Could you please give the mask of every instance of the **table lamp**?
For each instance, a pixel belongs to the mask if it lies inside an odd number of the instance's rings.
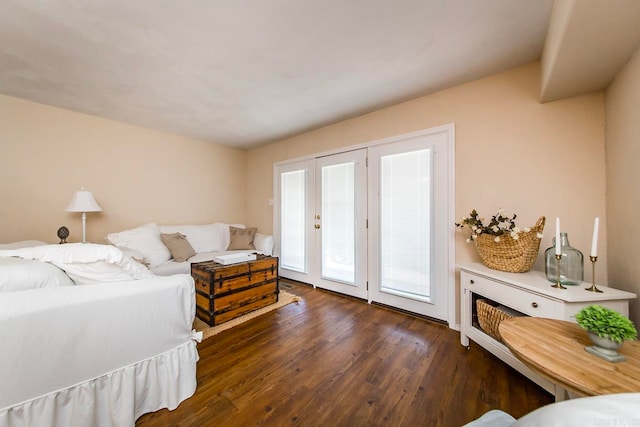
[[[101,207],[96,202],[92,193],[81,188],[81,190],[75,192],[70,202],[64,211],[71,212],[82,212],[82,242],[86,244],[86,212],[97,212],[102,211]]]

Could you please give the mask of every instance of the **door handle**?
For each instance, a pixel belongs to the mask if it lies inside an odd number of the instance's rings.
[[[315,224],[314,228],[315,226],[315,229],[320,229],[320,225],[319,224]]]

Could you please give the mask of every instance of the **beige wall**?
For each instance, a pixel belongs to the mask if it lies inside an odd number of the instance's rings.
[[[490,216],[500,207],[518,214],[518,225],[531,226],[541,214],[548,218],[540,253],[551,244],[554,218],[559,216],[572,244],[586,254],[589,250],[594,216],[601,216],[600,267],[596,274],[600,283],[606,283],[606,246],[604,131],[604,98],[601,92],[545,104],[539,102],[540,63],[528,65],[440,92],[252,150],[247,155],[247,223],[272,231],[273,214],[267,200],[273,197],[273,163],[289,159],[449,123],[456,123],[456,218],[466,215],[474,207],[483,215]],[[465,235],[458,233],[456,237],[456,262],[479,261],[474,247],[464,242]],[[541,254],[534,269],[545,270]],[[590,269],[585,269],[585,277],[591,279]]]
[[[87,236],[90,241],[101,242],[106,233],[116,231],[154,221],[160,224],[227,222],[245,222],[245,152],[195,140],[0,95],[0,243],[26,239],[38,239],[55,243],[58,226],[65,225],[71,230],[70,241],[81,241],[81,214],[64,211],[74,192],[82,186],[91,191],[103,209],[102,213],[88,213]]]
[[[106,233],[154,221],[163,224],[177,223],[244,222],[265,232],[272,232],[273,217],[269,199],[273,198],[273,163],[371,141],[449,123],[456,125],[456,218],[467,214],[473,208],[488,217],[500,207],[519,214],[518,225],[533,225],[540,214],[549,220],[540,252],[550,245],[554,217],[559,215],[573,245],[587,254],[594,216],[600,216],[602,223],[598,283],[607,283],[607,219],[605,213],[604,100],[602,92],[545,104],[538,102],[540,65],[534,63],[245,152],[0,95],[0,243],[29,238],[56,241],[55,232],[61,224],[70,227],[73,242],[81,238],[80,214],[63,212],[73,192],[82,185],[93,192],[105,212],[88,214],[88,239],[100,242]],[[456,233],[456,262],[479,261],[473,246],[464,243],[465,234]],[[534,269],[544,270],[541,254]],[[622,75],[616,84],[627,89]],[[584,278],[592,279],[587,267]],[[632,127],[633,120],[627,120],[624,125]],[[608,96],[615,97],[615,85]],[[622,153],[621,159],[634,158]]]
[[[610,280],[613,286],[640,294],[640,228],[637,223],[639,215],[636,209],[640,209],[640,169],[639,165],[640,155],[640,74],[640,49],[617,76],[606,92],[606,148],[607,184],[608,246],[609,253],[608,266]],[[640,329],[640,303],[636,300],[631,305],[631,318]]]

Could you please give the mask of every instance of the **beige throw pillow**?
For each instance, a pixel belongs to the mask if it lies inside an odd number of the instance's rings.
[[[196,254],[195,250],[193,248],[186,238],[186,236],[180,233],[175,233],[171,234],[161,234],[161,238],[163,242],[168,249],[171,255],[176,262],[181,262],[185,261],[189,258]]]
[[[230,226],[230,242],[229,246],[227,250],[238,250],[249,249],[254,250],[256,249],[253,243],[254,237],[258,228],[238,228]]]

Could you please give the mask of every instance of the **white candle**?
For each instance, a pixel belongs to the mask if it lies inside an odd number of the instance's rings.
[[[599,217],[596,217],[594,221],[594,225],[592,241],[590,257],[597,257],[597,248],[599,221]]]
[[[557,255],[561,255],[561,251],[560,232],[560,221],[559,217],[556,217],[556,226],[555,247],[555,254]]]

